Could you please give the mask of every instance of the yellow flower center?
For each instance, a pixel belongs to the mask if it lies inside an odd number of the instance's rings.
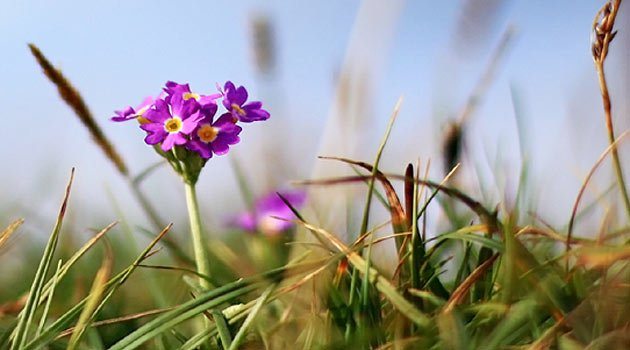
[[[184,100],[188,100],[192,98],[193,98],[198,101],[200,99],[200,95],[196,93],[189,92],[185,92],[187,93],[184,93],[182,97],[183,97]]]
[[[209,143],[213,141],[217,138],[219,132],[219,128],[213,127],[209,124],[205,124],[198,129],[197,134],[197,135],[201,141],[205,143]]]
[[[150,123],[150,121],[141,115],[139,116],[137,116],[139,117],[135,119],[142,125]]]
[[[238,105],[234,103],[230,106],[241,116],[245,116],[246,114],[246,112]]]
[[[150,123],[150,121],[144,117],[144,113],[148,110],[150,106],[146,106],[137,111],[136,115],[139,116],[135,119],[142,125]]]
[[[182,121],[179,117],[175,116],[174,117],[167,119],[164,123],[164,130],[170,133],[175,133],[179,132],[182,128],[183,124],[182,125]]]

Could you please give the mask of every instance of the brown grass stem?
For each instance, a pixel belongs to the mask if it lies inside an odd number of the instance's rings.
[[[615,140],[602,153],[597,161],[593,166],[585,178],[573,206],[570,220],[568,226],[566,241],[565,245],[566,247],[566,251],[568,254],[572,240],[572,234],[579,204],[587,186],[599,165],[605,160],[607,154],[613,151],[619,142],[628,135],[630,134],[630,131],[626,131]]]
[[[99,126],[81,95],[78,91],[62,73],[59,69],[55,68],[50,61],[46,58],[38,47],[31,43],[28,45],[32,54],[48,78],[57,88],[60,96],[73,111],[88,130],[96,144],[98,145],[106,156],[116,167],[119,172],[125,176],[128,176],[128,169],[122,158]]]
[[[612,105],[607,83],[604,66],[610,45],[616,34],[614,30],[614,23],[622,0],[614,0],[606,3],[597,14],[593,23],[593,34],[592,53],[595,66],[598,76],[598,80],[601,93],[609,144],[614,146],[615,138],[614,127],[612,117]],[[612,153],[613,166],[619,187],[628,217],[630,218],[630,199],[626,187],[622,168],[620,162],[617,147],[613,146]]]

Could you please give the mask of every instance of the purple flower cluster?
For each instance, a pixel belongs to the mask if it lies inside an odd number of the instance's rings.
[[[269,119],[270,114],[262,108],[262,103],[258,101],[247,102],[248,96],[247,90],[242,86],[237,87],[230,81],[226,82],[223,88],[217,93],[209,95],[201,95],[192,91],[188,84],[179,84],[169,80],[160,95],[155,98],[148,97],[142,104],[135,108],[129,107],[115,113],[111,120],[119,122],[135,119],[139,122],[140,128],[146,132],[145,142],[150,145],[159,145],[162,151],[167,152],[178,145],[196,153],[204,159],[210,159],[213,154],[224,155],[229,151],[229,146],[236,144],[240,141],[239,134],[243,129],[236,123],[240,122],[247,123]],[[220,98],[226,111],[215,120],[219,106],[217,102]]]
[[[291,228],[294,224],[291,220],[295,219],[293,212],[289,206],[280,198],[276,192],[271,192],[257,199],[254,205],[253,211],[247,211],[240,214],[231,220],[230,224],[243,230],[251,232],[260,232],[267,236],[275,236]],[[304,206],[306,199],[306,194],[304,191],[297,190],[293,191],[284,191],[280,193],[294,208],[299,209]]]

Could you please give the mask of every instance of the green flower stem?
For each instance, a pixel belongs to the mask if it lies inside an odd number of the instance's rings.
[[[186,192],[186,198],[193,244],[193,247],[197,270],[197,272],[205,276],[210,276],[209,263],[209,258],[207,252],[207,248],[202,228],[195,186],[195,182],[189,179],[184,181]],[[224,348],[229,348],[231,340],[229,333],[221,333],[221,341]],[[201,287],[207,291],[213,288],[211,282],[201,277],[199,280]],[[214,323],[218,325],[225,322],[222,315],[215,314],[213,315]],[[204,323],[206,328],[210,327],[211,323],[207,318]]]
[[[201,274],[206,276],[210,276],[209,263],[204,236],[203,235],[198,203],[196,193],[195,184],[185,180],[186,199],[189,217],[191,234],[192,235],[194,255],[196,264],[197,271]],[[210,289],[212,285],[206,280],[200,277],[200,284],[205,289]]]

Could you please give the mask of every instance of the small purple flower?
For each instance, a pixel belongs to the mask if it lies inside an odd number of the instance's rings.
[[[166,152],[173,148],[176,145],[184,145],[188,140],[187,136],[196,128],[198,123],[202,116],[198,113],[199,105],[195,99],[184,99],[183,93],[174,93],[173,95],[169,95],[168,102],[164,99],[157,99],[151,108],[146,111],[144,115],[148,122],[139,126],[149,134],[145,137],[145,142],[150,145],[161,143],[161,149]]]
[[[151,97],[147,97],[141,104],[134,109],[130,105],[124,109],[119,111],[115,111],[115,116],[111,117],[111,120],[117,122],[122,122],[134,119],[139,119],[140,123],[142,124],[146,122],[146,120],[143,116],[146,111],[151,107],[155,100]]]
[[[206,118],[199,122],[198,126],[191,135],[191,139],[186,145],[187,149],[197,152],[202,158],[207,159],[211,158],[213,154],[222,155],[228,153],[230,144],[231,146],[240,142],[239,134],[243,129],[236,125],[229,113],[224,113],[217,121],[213,122],[212,117]]]
[[[194,99],[199,103],[201,111],[206,114],[213,115],[217,112],[218,107],[216,101],[216,100],[222,96],[219,93],[210,95],[201,95],[197,93],[192,92],[190,88],[189,84],[179,84],[172,81],[167,81],[164,91],[167,95],[166,99],[167,101],[174,95],[180,93],[184,100]]]
[[[255,232],[259,231],[268,236],[274,236],[289,229],[294,226],[294,222],[288,221],[296,218],[291,210],[282,200],[277,193],[273,192],[258,199],[254,206],[254,212],[245,212],[237,216],[232,222],[233,225],[247,231]],[[286,191],[280,193],[294,208],[298,209],[304,206],[306,199],[306,193],[303,191]]]
[[[163,92],[154,99],[150,97],[146,99],[136,108],[128,107],[122,110],[116,111],[111,120],[118,122],[122,122],[135,119],[139,122],[140,128],[146,132],[145,142],[150,145],[160,145],[163,152],[168,152],[176,146],[181,146],[197,153],[201,158],[208,159],[215,155],[222,155],[228,153],[230,146],[240,142],[239,134],[243,129],[235,124],[239,121],[248,123],[268,119],[271,115],[262,108],[262,103],[258,101],[247,102],[248,94],[245,88],[240,85],[237,89],[231,81],[226,82],[223,89],[219,88],[219,93],[208,95],[203,95],[193,92],[188,84],[180,84],[169,80],[163,88]],[[222,102],[227,110],[215,122],[214,117],[218,110],[218,98],[223,98]],[[175,161],[168,157],[169,161]]]
[[[236,87],[231,81],[227,81],[224,86],[223,97],[224,97],[222,102],[224,106],[232,115],[234,119],[246,123],[257,121],[261,121],[269,119],[270,113],[262,108],[262,102],[254,101],[244,104],[247,100],[248,96],[247,90],[242,86]]]

